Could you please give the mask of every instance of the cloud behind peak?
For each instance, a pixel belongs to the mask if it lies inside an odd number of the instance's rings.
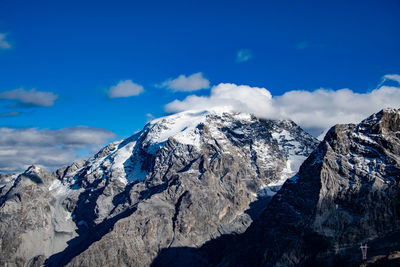
[[[209,109],[219,106],[231,106],[235,111],[251,113],[259,117],[269,119],[291,119],[308,131],[317,136],[332,126],[339,123],[355,123],[376,112],[383,108],[388,107],[400,108],[400,87],[396,86],[381,86],[370,92],[362,93],[358,93],[348,89],[344,89],[334,90],[321,88],[313,91],[303,91],[299,90],[289,91],[279,96],[271,96],[270,92],[264,88],[252,87],[245,85],[241,85],[221,83],[211,89],[210,95],[206,96],[201,96],[191,95],[182,100],[175,100],[167,104],[165,107],[166,112],[173,113],[193,109]],[[394,81],[398,76],[393,75],[389,77]]]

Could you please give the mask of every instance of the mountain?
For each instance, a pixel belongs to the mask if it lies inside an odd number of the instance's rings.
[[[318,142],[290,120],[270,120],[260,119],[248,114],[236,113],[226,109],[208,111],[189,111],[154,120],[145,125],[143,130],[124,140],[110,144],[86,161],[78,162],[49,174],[34,165],[20,175],[0,176],[0,265],[15,266],[63,266],[149,266],[163,249],[186,247],[197,248],[223,235],[241,234],[258,218],[270,200],[286,180],[297,172],[300,165],[317,146]]]
[[[400,260],[400,111],[395,109],[385,109],[367,118],[357,125],[353,124],[339,125],[332,127],[317,148],[302,165],[298,173],[287,181],[262,213],[242,235],[230,237],[224,240],[216,240],[193,252],[208,259],[207,265],[230,266],[399,266]],[[367,259],[363,261],[359,244],[368,245]],[[209,248],[218,248],[218,254],[213,253]],[[173,260],[178,260],[183,254],[176,253],[177,257]],[[162,262],[160,256],[157,262]]]

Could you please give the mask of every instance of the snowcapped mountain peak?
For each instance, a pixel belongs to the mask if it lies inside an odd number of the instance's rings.
[[[151,121],[147,126],[150,129],[144,141],[145,143],[149,143],[151,147],[149,150],[150,153],[157,153],[157,146],[159,146],[165,142],[171,137],[175,137],[175,139],[183,144],[187,144],[191,145],[198,146],[200,141],[198,137],[199,136],[198,125],[205,122],[207,112],[203,111],[195,112],[184,112],[172,115]]]
[[[296,172],[302,162],[315,146],[317,142],[314,138],[302,131],[296,124],[289,120],[271,120],[259,119],[252,114],[234,112],[230,107],[220,107],[209,110],[191,110],[159,118],[148,122],[143,129],[127,139],[115,142],[105,147],[85,163],[83,168],[76,173],[84,175],[86,181],[93,181],[107,177],[111,181],[118,181],[123,185],[133,182],[142,181],[154,175],[154,169],[163,167],[167,164],[163,158],[165,153],[176,153],[176,157],[180,160],[187,153],[200,153],[208,146],[217,146],[219,153],[234,154],[252,154],[258,169],[268,172],[272,169],[282,169],[282,174],[273,179],[273,186],[279,186],[288,178]],[[283,162],[273,162],[275,157],[282,157]],[[91,182],[85,182],[86,186],[90,186]]]
[[[399,114],[400,112],[400,110],[395,108],[387,107],[383,109],[382,112],[387,113],[395,113]]]
[[[168,140],[168,138],[173,137],[177,142],[198,147],[200,146],[200,133],[199,126],[207,122],[210,117],[218,117],[229,116],[237,120],[243,119],[250,120],[251,114],[239,113],[234,112],[231,107],[227,106],[223,107],[217,107],[207,110],[192,110],[179,113],[153,120],[147,126],[150,130],[144,142],[150,144],[149,153],[155,153],[162,144]]]
[[[201,125],[212,123],[217,117],[222,120],[229,118],[229,121],[238,120],[250,121],[252,117],[250,114],[236,113],[229,107],[220,107],[207,110],[195,110],[187,111],[155,119],[147,123],[142,130],[127,139],[114,142],[100,150],[97,154],[86,162],[85,166],[85,174],[90,174],[98,178],[107,175],[115,178],[124,184],[134,181],[143,181],[148,173],[143,166],[145,160],[156,157],[157,153],[163,148],[169,139],[173,139],[176,142],[182,145],[189,145],[195,149],[199,150],[202,144]]]
[[[41,171],[43,169],[38,166],[36,165],[31,165],[25,172],[26,173],[37,173]]]
[[[30,166],[25,170],[24,175],[28,175],[39,176],[45,173],[45,171],[40,167],[36,165],[32,165]]]

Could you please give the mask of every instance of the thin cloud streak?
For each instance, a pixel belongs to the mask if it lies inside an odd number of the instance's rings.
[[[11,48],[11,44],[7,41],[6,40],[6,34],[2,33],[0,33],[0,49],[4,50],[9,49]]]
[[[248,61],[253,58],[253,54],[252,54],[251,50],[247,49],[241,49],[237,52],[236,57],[236,62],[240,62],[239,63]]]
[[[28,128],[26,129],[0,128],[0,172],[20,172],[24,170],[29,166],[33,164],[42,166],[48,170],[53,170],[58,167],[66,165],[80,159],[79,152],[83,150],[91,152],[100,148],[106,141],[115,137],[115,134],[105,129],[94,128],[83,126],[69,127],[56,130]]]
[[[388,75],[384,75],[382,80],[384,81],[382,82],[389,80],[394,81],[400,84],[400,75],[396,74],[386,74]]]
[[[5,91],[0,93],[0,99],[9,100],[15,100],[19,105],[31,107],[46,107],[53,106],[55,101],[59,97],[55,93],[49,92],[38,91],[35,89],[26,90],[22,88],[14,89],[15,90]]]
[[[301,42],[296,45],[296,49],[301,50],[302,50],[306,49],[310,47],[310,44],[308,42],[302,41],[304,42]]]
[[[15,111],[11,111],[13,112],[0,113],[0,117],[14,117],[19,115],[22,113]]]

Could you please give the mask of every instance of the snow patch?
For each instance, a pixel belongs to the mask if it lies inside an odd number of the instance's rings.
[[[18,174],[15,174],[7,178],[0,180],[0,188],[4,187],[7,183],[12,182],[13,182],[18,178]]]
[[[263,184],[259,189],[257,193],[257,197],[271,197],[275,195],[279,190],[281,187],[280,185],[276,186],[271,183],[267,185]]]
[[[48,189],[52,194],[55,197],[59,196],[66,195],[69,193],[69,187],[61,183],[61,181],[57,179],[56,179],[54,180],[53,180]]]
[[[275,195],[286,181],[288,179],[294,176],[298,171],[301,165],[307,157],[302,154],[301,144],[286,130],[282,129],[283,130],[272,133],[272,137],[278,142],[279,150],[286,152],[286,166],[282,171],[279,179],[266,185],[261,186],[258,192],[259,197],[267,196],[271,196]]]
[[[136,141],[132,141],[134,142],[130,142],[122,147],[115,151],[110,158],[112,162],[111,167],[111,171],[117,173],[118,173],[117,179],[121,181],[123,184],[127,184],[127,182],[124,163],[129,159],[132,155],[133,150],[136,144]]]
[[[352,135],[354,137],[362,140],[370,144],[377,144],[376,141],[375,141],[371,138],[369,136],[365,135],[360,132],[356,133],[357,132],[353,132]]]
[[[141,162],[137,160],[136,159],[133,163],[132,169],[129,172],[126,177],[129,182],[136,181],[143,181],[146,177],[148,173],[141,168],[142,166]]]
[[[196,112],[185,112],[169,116],[161,119],[157,119],[150,122],[152,128],[147,137],[145,141],[149,143],[158,147],[163,143],[167,141],[171,136],[177,141],[184,144],[192,145],[198,147],[200,146],[200,133],[198,127],[198,125],[205,122],[207,113],[206,111]]]
[[[144,142],[150,144],[149,149],[150,153],[154,153],[160,149],[167,140],[171,137],[181,144],[191,145],[195,147],[200,147],[201,143],[201,138],[199,125],[206,122],[209,116],[218,116],[223,117],[227,112],[236,120],[251,120],[251,115],[244,113],[236,113],[232,114],[232,108],[227,106],[225,107],[216,107],[209,110],[197,110],[187,111],[154,120],[149,123],[150,131],[145,141]]]

